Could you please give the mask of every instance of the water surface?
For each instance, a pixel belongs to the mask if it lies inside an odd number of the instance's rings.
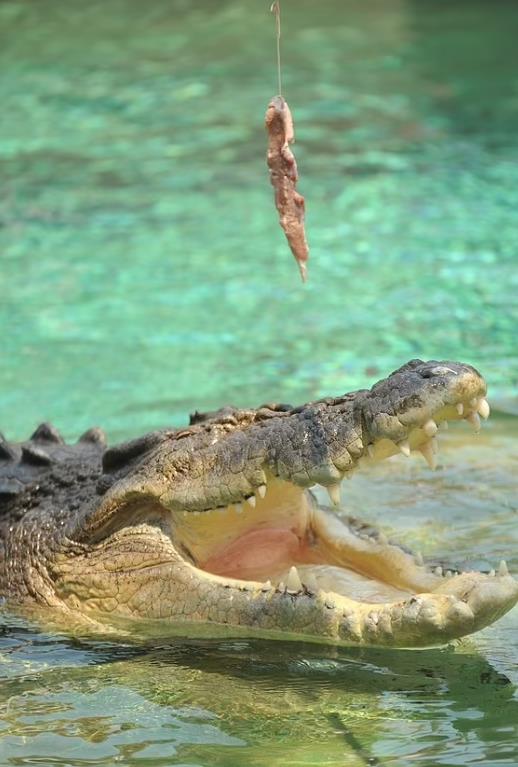
[[[309,284],[303,288],[276,221],[265,165],[264,109],[276,86],[272,21],[267,2],[162,0],[10,1],[0,3],[0,166],[0,315],[3,363],[0,367],[0,426],[9,438],[24,439],[42,419],[52,420],[71,439],[95,423],[104,426],[113,442],[159,426],[184,423],[189,410],[272,401],[298,402],[370,384],[411,357],[460,359],[477,365],[486,376],[496,416],[476,440],[460,427],[444,435],[441,467],[433,476],[417,460],[389,462],[347,484],[347,505],[431,558],[446,557],[454,564],[495,565],[504,556],[518,572],[516,511],[517,437],[518,205],[518,7],[512,1],[370,0],[283,2],[284,91],[295,115],[301,191],[306,195],[311,253]],[[460,647],[415,653],[362,652],[249,640],[172,640],[159,646],[78,639],[46,633],[6,613],[2,618],[1,765],[344,765],[510,765],[518,763],[517,722],[518,619],[515,613]]]

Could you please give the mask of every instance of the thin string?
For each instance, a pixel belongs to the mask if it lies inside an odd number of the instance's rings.
[[[282,95],[281,65],[281,48],[280,44],[281,34],[281,19],[280,0],[274,0],[270,8],[270,11],[275,14],[276,22],[276,42],[277,64],[278,86],[278,94]]]

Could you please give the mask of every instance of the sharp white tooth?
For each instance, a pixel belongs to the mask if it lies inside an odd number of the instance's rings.
[[[336,484],[325,487],[327,491],[332,504],[336,507],[340,506],[341,497],[340,488],[340,484]]]
[[[439,423],[439,428],[443,430],[448,430],[449,426],[447,419]]]
[[[464,412],[464,407],[463,403],[458,403],[456,406],[456,408],[458,415],[462,416]]]
[[[243,512],[243,504],[241,503],[236,503],[237,504],[234,504],[235,511],[239,514]]]
[[[292,566],[289,572],[286,585],[289,591],[298,592],[302,590],[302,584],[296,567]]]
[[[498,574],[500,577],[504,577],[509,575],[509,571],[505,560],[501,560],[498,570]]]
[[[267,591],[271,590],[272,586],[271,582],[272,581],[268,580],[263,584],[262,589],[262,591]]]
[[[386,535],[382,532],[380,531],[378,535],[378,543],[385,546],[386,545],[388,545],[388,539]]]
[[[435,574],[439,576],[442,576],[443,574],[443,570],[441,566],[437,566],[434,571]]]
[[[428,437],[434,437],[438,430],[438,427],[436,423],[433,419],[429,419],[423,426],[423,429],[425,433]]]
[[[480,416],[485,420],[489,417],[490,411],[490,407],[486,399],[482,397],[478,403],[477,410]]]
[[[256,500],[255,496],[251,496],[246,499],[246,500],[249,505],[253,508],[256,506]]]
[[[473,427],[474,431],[478,433],[480,431],[481,425],[480,418],[478,414],[479,413],[471,412],[466,418],[466,419]]]
[[[453,576],[453,572],[451,570],[447,570],[445,574],[445,575],[447,578],[451,578]]]
[[[489,576],[491,577],[495,577],[496,573],[494,568],[492,568],[489,572]]]
[[[419,450],[425,459],[428,465],[431,470],[435,470],[437,466],[437,461],[432,445],[430,441],[420,446]]]
[[[418,551],[415,556],[415,561],[416,565],[420,566],[421,568],[424,564],[424,560],[421,551]]]
[[[398,443],[397,442],[397,446],[402,454],[403,454],[407,457],[409,457],[411,452],[410,447],[408,440],[404,440]]]
[[[257,492],[261,498],[264,498],[266,494],[267,490],[267,486],[263,484],[264,485],[260,485],[257,489]]]
[[[281,591],[279,592],[284,592],[285,590],[285,586],[283,582],[281,581],[280,581],[277,587],[277,590]]]

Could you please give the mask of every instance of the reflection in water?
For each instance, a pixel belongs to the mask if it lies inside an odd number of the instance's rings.
[[[514,684],[470,647],[419,652],[392,652],[336,649],[300,644],[232,639],[215,642],[176,640],[166,647],[116,647],[73,644],[84,665],[64,665],[46,668],[44,662],[4,683],[1,695],[5,758],[27,759],[37,754],[57,765],[75,757],[84,764],[132,763],[165,763],[166,758],[177,764],[338,764],[345,755],[353,765],[382,763],[397,757],[431,765],[447,749],[450,758],[466,749],[469,734],[469,754],[476,759],[516,758],[518,710]],[[29,641],[22,628],[12,634],[20,644]],[[55,649],[66,654],[72,647],[64,639]],[[495,737],[495,732],[506,733],[505,739]]]

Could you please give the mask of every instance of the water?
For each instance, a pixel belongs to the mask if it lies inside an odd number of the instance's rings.
[[[445,435],[442,467],[433,476],[414,460],[382,466],[348,484],[351,506],[427,556],[494,565],[503,557],[518,571],[516,508],[518,373],[517,317],[518,95],[516,88],[518,6],[510,1],[408,0],[283,2],[283,83],[296,120],[298,157],[311,249],[310,282],[303,288],[276,221],[264,160],[263,114],[276,83],[272,21],[266,3],[111,0],[90,3],[15,1],[0,3],[1,300],[0,423],[9,438],[24,439],[39,421],[50,418],[71,439],[96,422],[106,428],[113,442],[162,425],[183,423],[189,410],[272,401],[298,402],[366,385],[412,357],[456,358],[478,365],[489,381],[491,403],[499,413],[476,441],[459,428]],[[458,648],[416,653],[375,653],[247,640],[209,641],[178,639],[159,647],[81,640],[44,633],[5,613],[1,638],[2,765],[344,765],[517,765],[518,619],[516,611]]]

